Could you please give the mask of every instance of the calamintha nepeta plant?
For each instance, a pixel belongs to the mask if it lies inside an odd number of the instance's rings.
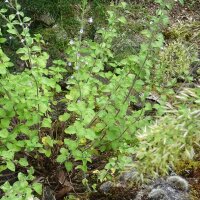
[[[63,140],[65,145],[61,148],[61,153],[58,157],[57,162],[65,163],[67,170],[72,169],[74,162],[71,160],[82,161],[82,163],[74,167],[82,169],[86,174],[88,163],[92,162],[94,155],[98,155],[102,152],[111,152],[113,157],[109,161],[105,168],[100,174],[100,179],[103,180],[108,175],[123,167],[127,164],[132,162],[128,155],[137,143],[136,134],[137,130],[151,123],[152,117],[145,114],[153,109],[152,105],[145,100],[153,90],[155,86],[151,81],[151,77],[154,71],[154,66],[159,63],[159,53],[164,41],[161,31],[168,23],[167,11],[171,4],[165,4],[160,1],[160,8],[152,19],[149,29],[142,31],[145,41],[141,45],[141,49],[138,54],[129,56],[118,62],[112,50],[112,43],[114,38],[118,36],[118,32],[117,25],[126,23],[126,18],[117,16],[117,12],[112,9],[108,12],[108,26],[97,31],[101,38],[99,42],[88,40],[81,40],[84,33],[84,26],[81,26],[79,38],[76,38],[70,41],[70,46],[66,52],[72,73],[67,82],[69,91],[66,95],[67,111],[64,115],[60,116],[60,121],[67,121],[73,116],[71,123],[66,127],[65,131],[67,139]],[[130,109],[131,104],[136,104],[141,102],[142,106],[138,111]],[[126,4],[122,3],[116,8],[121,9],[125,8]],[[157,104],[156,109],[160,109]]]
[[[49,56],[46,52],[42,51],[42,45],[44,42],[40,35],[31,36],[29,32],[29,24],[31,19],[24,16],[24,14],[21,10],[21,6],[15,1],[6,1],[6,8],[2,8],[0,11],[0,15],[6,22],[5,27],[2,27],[2,31],[6,31],[9,35],[8,38],[19,42],[20,47],[16,52],[23,63],[24,61],[26,68],[21,72],[13,73],[10,69],[13,65],[13,64],[4,51],[4,45],[0,49],[0,129],[1,147],[0,145],[1,168],[1,172],[7,169],[11,171],[15,171],[19,167],[26,169],[30,168],[28,160],[30,154],[35,155],[33,154],[43,153],[48,156],[50,153],[48,149],[43,148],[42,140],[41,127],[51,127],[51,120],[49,116],[51,102],[55,93],[61,91],[60,87],[57,83],[62,77],[61,72],[65,71],[62,67],[63,63],[56,62],[57,64],[47,69],[46,67]],[[11,187],[7,181],[1,188],[5,193],[5,197],[2,199],[28,199],[32,194],[32,188],[41,195],[41,184],[36,182],[27,189],[29,182],[33,180],[33,177],[27,175],[19,174],[18,176],[20,187],[17,186],[17,183]],[[0,42],[5,43],[6,41],[1,32]],[[8,10],[12,13],[8,16],[6,15]],[[31,174],[33,174],[33,168]]]

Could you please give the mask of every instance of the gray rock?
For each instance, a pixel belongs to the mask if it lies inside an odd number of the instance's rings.
[[[43,22],[44,23],[49,26],[55,24],[55,20],[49,13],[45,13],[45,14],[40,15],[38,19],[38,20]]]
[[[65,40],[67,39],[67,33],[59,24],[55,24],[52,28],[53,32],[54,31],[56,38],[58,41]]]
[[[148,199],[153,200],[170,200],[168,197],[167,193],[162,189],[158,189],[160,188],[156,189],[154,189],[149,193],[148,198]]]
[[[99,187],[101,188],[99,188],[101,192],[107,193],[112,189],[110,188],[114,187],[114,183],[110,181],[108,181],[104,183]]]
[[[188,182],[184,179],[178,176],[171,176],[166,179],[167,180],[162,179],[158,179],[156,180],[147,187],[139,191],[137,197],[136,196],[135,200],[142,200],[146,195],[148,198],[148,200],[190,200],[188,192],[189,188]],[[148,189],[151,188],[150,190]]]
[[[168,182],[170,186],[176,189],[184,191],[188,191],[189,189],[189,185],[187,181],[181,177],[179,176],[171,176],[169,177],[168,177],[166,181],[167,181],[167,184]]]
[[[126,171],[124,172],[120,175],[119,180],[121,183],[126,184],[131,182],[135,182],[135,180],[137,173],[135,169],[130,169],[132,170]]]

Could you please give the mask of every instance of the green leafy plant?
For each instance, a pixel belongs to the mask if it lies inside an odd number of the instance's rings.
[[[32,191],[33,192],[34,190],[37,194],[41,195],[42,191],[42,185],[39,183],[35,183],[29,184],[31,183],[29,182],[34,180],[34,176],[33,175],[34,171],[32,167],[28,170],[28,174],[19,173],[18,176],[18,181],[17,181],[12,185],[10,185],[10,183],[8,181],[4,183],[1,187],[2,191],[4,192],[4,196],[0,199],[5,200],[17,199],[21,200],[28,199],[33,199]]]
[[[11,73],[9,69],[14,65],[6,55],[2,46],[0,49],[0,107],[0,131],[1,145],[0,149],[1,165],[1,171],[8,169],[11,171],[15,171],[16,167],[29,168],[28,157],[35,151],[37,155],[40,151],[48,156],[52,153],[43,147],[41,129],[43,127],[51,127],[51,121],[49,114],[51,110],[50,105],[55,92],[59,92],[61,89],[57,83],[62,77],[61,73],[65,71],[62,67],[63,64],[59,65],[58,63],[54,66],[47,68],[46,67],[49,56],[46,52],[42,51],[42,46],[44,43],[40,35],[31,36],[29,32],[29,26],[30,18],[24,16],[24,14],[21,10],[21,6],[15,1],[7,1],[7,7],[12,10],[13,14],[6,15],[8,9],[4,8],[0,10],[0,16],[7,22],[5,30],[10,34],[10,39],[19,41],[21,47],[16,52],[21,61],[25,63],[26,67],[21,73]],[[23,192],[16,196],[16,191],[11,194],[9,190],[11,186],[7,183],[1,188],[6,192],[12,196],[8,199],[27,199],[32,192],[31,187],[27,189],[28,181],[32,181],[33,179],[25,178],[25,175],[18,174],[20,189],[17,182],[12,186],[14,190],[19,190]],[[7,42],[1,33],[1,43]],[[34,183],[35,188],[40,186],[39,182],[37,187]]]
[[[72,170],[74,161],[81,161],[83,164],[75,165],[76,169],[80,169],[87,173],[87,165],[91,162],[94,155],[98,155],[102,152],[112,152],[113,158],[110,159],[104,170],[100,173],[101,181],[104,180],[111,170],[112,173],[123,168],[126,164],[131,162],[127,155],[128,155],[137,141],[135,135],[137,130],[151,122],[152,116],[145,116],[146,112],[153,109],[150,103],[144,102],[152,90],[151,79],[151,72],[154,66],[158,61],[159,53],[164,41],[163,36],[160,32],[168,23],[166,6],[163,2],[160,9],[157,12],[157,16],[152,17],[152,23],[149,28],[141,32],[146,41],[142,45],[139,54],[128,56],[117,62],[112,50],[113,39],[117,37],[118,33],[117,27],[119,23],[126,23],[126,18],[117,16],[114,10],[108,12],[108,26],[96,32],[102,37],[99,43],[92,41],[82,40],[84,33],[85,27],[83,22],[80,31],[80,36],[70,41],[70,46],[66,51],[68,60],[68,64],[72,73],[67,82],[69,91],[66,95],[67,109],[68,112],[59,117],[61,121],[67,121],[73,118],[72,123],[68,125],[65,130],[67,139],[64,140],[64,145],[57,160],[58,162],[65,163],[69,160],[74,160],[70,165]],[[143,103],[142,109],[138,110],[130,110],[130,103]],[[116,8],[120,9],[127,5],[123,3]],[[85,7],[88,4],[83,4],[83,16]]]

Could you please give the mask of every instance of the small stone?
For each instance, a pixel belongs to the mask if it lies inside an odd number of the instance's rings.
[[[100,188],[100,192],[101,191],[105,193],[107,193],[112,189],[110,188],[114,187],[114,183],[110,181],[108,181],[104,183],[100,186],[99,190]]]
[[[163,189],[159,189],[158,187],[158,189],[154,189],[149,193],[148,198],[150,200],[170,200],[167,195],[166,193]]]
[[[51,14],[49,13],[46,13],[42,14],[42,15],[38,17],[38,20],[44,23],[49,26],[54,25],[56,21],[55,20]]]
[[[135,179],[137,172],[136,173],[135,169],[131,169],[131,170],[125,172],[120,175],[119,180],[121,182],[125,184],[132,181],[135,181]]]
[[[166,181],[167,181],[167,184],[168,182],[170,186],[176,189],[184,191],[188,191],[189,189],[189,185],[187,181],[181,177],[179,176],[171,176],[169,177],[168,177]]]

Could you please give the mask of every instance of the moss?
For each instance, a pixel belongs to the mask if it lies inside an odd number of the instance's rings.
[[[181,177],[179,176],[169,176],[166,181],[169,182],[167,183],[171,185],[170,186],[176,189],[181,190],[187,192],[189,189],[189,185],[187,181]]]
[[[165,200],[169,200],[169,199],[166,192],[162,189],[158,188],[157,189],[153,189],[148,196],[149,199],[154,199]]]
[[[190,22],[190,21],[188,22],[182,22],[176,23],[164,33],[166,39],[170,39],[171,40],[176,39],[190,41],[192,43],[196,43],[200,44],[200,22],[198,21]]]
[[[157,71],[157,78],[159,78],[160,76],[161,81],[166,83],[173,80],[173,79],[180,80],[184,80],[188,79],[190,74],[191,68],[191,64],[196,61],[198,60],[198,47],[187,42],[183,42],[182,40],[175,40],[166,45],[160,54],[160,65]]]
[[[189,161],[181,161],[176,165],[176,169],[177,173],[182,174],[184,174],[187,170],[191,171],[193,170],[200,169],[200,161],[191,160]]]

